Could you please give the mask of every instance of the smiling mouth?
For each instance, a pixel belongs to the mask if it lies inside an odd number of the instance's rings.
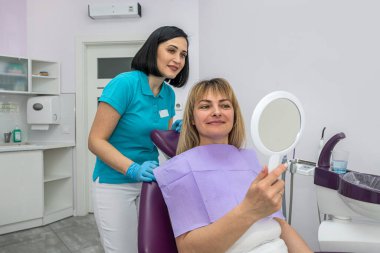
[[[179,68],[175,66],[168,66],[171,70],[175,72],[178,71]]]
[[[226,122],[222,121],[210,121],[212,122],[207,122],[207,124],[223,124]]]

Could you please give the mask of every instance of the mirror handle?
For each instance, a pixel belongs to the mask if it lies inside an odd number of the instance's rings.
[[[279,154],[274,154],[270,156],[268,167],[268,173],[269,173],[274,170],[277,166],[279,166],[281,160],[279,159],[281,158]]]

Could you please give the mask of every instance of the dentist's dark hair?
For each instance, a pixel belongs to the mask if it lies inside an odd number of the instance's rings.
[[[151,34],[132,60],[132,64],[131,65],[132,69],[138,70],[143,72],[147,75],[152,75],[162,77],[162,75],[158,69],[157,64],[157,53],[158,47],[161,43],[165,42],[174,38],[181,37],[185,38],[187,42],[187,46],[189,45],[188,41],[188,37],[186,33],[181,29],[177,27],[173,26],[164,26],[157,29]],[[183,68],[174,79],[168,80],[169,84],[175,87],[181,87],[185,85],[188,79],[189,73],[189,60],[188,53],[185,59],[185,63]]]

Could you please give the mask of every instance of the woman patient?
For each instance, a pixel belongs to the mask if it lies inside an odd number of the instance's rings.
[[[233,90],[227,81],[219,78],[198,82],[191,90],[184,113],[183,125],[177,150],[178,155],[153,171],[161,189],[168,208],[171,221],[179,252],[213,253],[224,252],[233,253],[312,252],[295,230],[285,221],[280,210],[284,189],[284,181],[277,179],[286,169],[286,165],[281,165],[269,174],[267,167],[261,168],[254,151],[242,148],[245,137],[244,125],[240,109]]]

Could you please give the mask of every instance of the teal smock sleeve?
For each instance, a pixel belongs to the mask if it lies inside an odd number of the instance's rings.
[[[132,97],[131,81],[134,81],[130,79],[132,78],[128,78],[128,73],[122,73],[114,78],[108,83],[104,89],[100,98],[99,97],[99,102],[104,102],[108,104],[114,108],[122,116],[127,109],[131,101]]]

